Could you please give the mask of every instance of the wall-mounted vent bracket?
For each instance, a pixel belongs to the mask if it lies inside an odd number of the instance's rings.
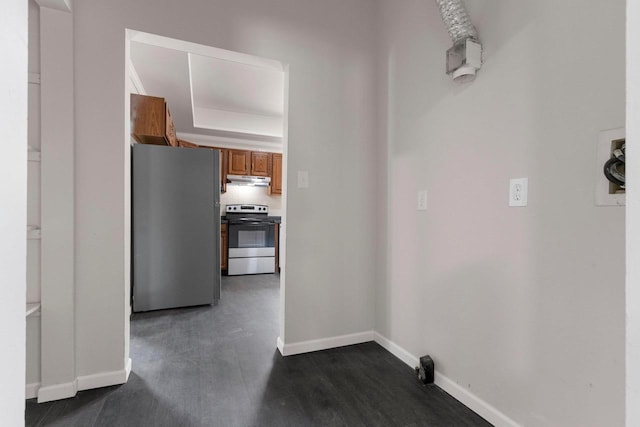
[[[481,44],[471,39],[467,38],[458,42],[447,51],[447,57],[446,70],[447,74],[452,75],[453,79],[460,82],[471,80],[475,77],[476,71],[479,70],[482,64],[482,48]]]
[[[440,10],[442,19],[453,42],[453,47],[447,51],[447,74],[452,75],[454,81],[461,83],[473,80],[482,63],[482,46],[479,40],[478,34],[476,29],[471,22],[469,15],[466,10],[462,0],[435,0]]]

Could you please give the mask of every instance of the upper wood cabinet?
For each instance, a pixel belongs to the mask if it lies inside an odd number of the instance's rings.
[[[199,148],[199,146],[198,145],[185,140],[178,140],[178,146],[182,148]]]
[[[150,144],[178,146],[178,141],[176,136],[175,127],[171,115],[164,98],[134,94],[131,94],[130,102],[131,108],[132,135],[139,143]]]
[[[270,195],[282,195],[282,153],[275,153],[263,152],[202,146],[183,140],[178,140],[177,146],[187,148],[206,148],[220,150],[220,172],[221,192],[226,192],[228,180],[226,175],[246,175],[271,177],[271,183],[268,190]]]
[[[265,152],[251,152],[251,175],[256,176],[261,176],[266,177],[270,176],[271,168],[271,158],[272,154]]]
[[[227,189],[227,150],[221,148],[206,146],[201,146],[197,144],[184,140],[178,140],[178,146],[182,148],[201,148],[217,150],[219,151],[219,157],[220,185],[220,189],[221,193],[225,193]]]
[[[228,149],[227,152],[227,173],[231,175],[246,175],[267,177],[271,175],[272,159],[272,153],[255,151]]]
[[[231,175],[249,175],[251,170],[251,151],[229,149],[227,152],[227,173]]]
[[[168,140],[169,145],[176,147],[178,146],[178,141],[177,137],[174,123],[168,107],[165,102],[166,113],[165,120],[165,130],[166,136]]]
[[[282,154],[278,153],[272,153],[271,182],[269,188],[269,194],[276,195],[282,195]]]

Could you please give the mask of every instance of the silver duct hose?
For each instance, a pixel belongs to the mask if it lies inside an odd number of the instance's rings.
[[[462,0],[435,0],[440,10],[442,18],[449,34],[453,42],[453,47],[447,51],[447,64],[446,68],[447,74],[451,75],[455,81],[460,83],[467,82],[474,80],[476,73],[480,68],[482,64],[482,46],[479,41],[477,30],[471,22],[471,20]]]
[[[470,38],[478,42],[478,34],[476,29],[471,22],[469,15],[466,10],[462,0],[435,0],[440,10],[442,18],[447,28],[449,34],[455,44],[462,40]]]

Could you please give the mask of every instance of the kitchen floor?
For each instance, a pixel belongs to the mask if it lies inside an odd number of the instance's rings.
[[[275,346],[279,320],[279,275],[274,275],[222,277],[222,301],[219,305],[136,314],[131,323],[131,356],[133,360],[133,371],[126,385],[79,392],[75,398],[38,405],[34,400],[27,401],[26,426],[136,426],[469,426],[490,426],[484,420],[436,386],[421,386],[414,377],[412,370],[377,344],[369,343],[284,358],[280,356]]]

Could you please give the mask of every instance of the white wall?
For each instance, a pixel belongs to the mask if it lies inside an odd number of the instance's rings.
[[[74,396],[76,391],[74,308],[75,300],[74,277],[74,131],[74,62],[73,17],[69,10],[41,7],[40,12],[41,116],[41,222],[42,229],[41,248],[41,386],[37,393],[39,402]]]
[[[227,185],[227,191],[221,195],[221,215],[225,215],[224,209],[226,204],[259,204],[269,206],[269,214],[273,216],[281,216],[282,212],[282,196],[278,195],[268,195],[268,188],[262,187],[256,187],[232,185]]]
[[[26,372],[27,398],[35,397],[40,383],[41,350],[40,345],[40,315],[32,315],[27,318]],[[40,239],[28,239],[27,244],[27,289],[26,293],[27,303],[37,303],[41,302],[40,273],[40,266],[41,256]],[[40,184],[41,178],[40,161],[29,161],[27,179],[28,183],[27,224],[40,228],[41,224]],[[28,146],[35,151],[39,151],[41,147],[40,116],[40,83],[30,81],[28,87]],[[29,10],[29,73],[40,75],[40,21],[39,7],[34,0],[28,0]]]
[[[480,2],[469,4],[486,48],[486,65],[473,85],[456,86],[442,73],[444,53],[450,44],[433,3],[381,1],[380,67],[373,71],[374,7],[366,0],[319,2],[303,1],[193,1],[187,9],[172,1],[77,2],[75,14],[76,129],[77,359],[79,375],[122,368],[126,358],[124,301],[127,277],[127,145],[124,141],[125,27],[279,60],[290,65],[288,244],[285,341],[290,343],[369,330],[374,327],[374,284],[382,274],[375,301],[375,328],[415,355],[432,354],[441,372],[523,425],[621,425],[623,420],[624,366],[623,210],[615,208],[594,208],[593,172],[598,131],[624,125],[623,3],[539,2],[515,5]],[[523,176],[530,178],[529,208],[509,209],[506,202],[508,178]],[[375,73],[380,73],[381,150],[376,149]],[[429,211],[420,214],[415,211],[415,190],[429,189]],[[296,170],[309,170],[311,187],[307,190],[295,188]],[[375,250],[381,230],[385,244],[380,253]]]
[[[373,323],[373,272],[370,267],[376,239],[375,222],[366,214],[349,219],[342,212],[369,212],[375,207],[374,176],[375,143],[374,118],[373,9],[369,0],[332,0],[323,2],[292,0],[191,1],[188,8],[180,2],[165,0],[120,0],[109,2],[87,1],[75,3],[76,183],[76,334],[78,375],[121,369],[125,358],[125,284],[127,276],[125,241],[129,203],[125,196],[128,148],[125,136],[125,27],[279,60],[290,65],[289,166],[293,178],[296,170],[309,170],[311,188],[300,190],[289,184],[288,207],[286,310],[285,343],[371,330]]]
[[[638,189],[640,185],[640,158],[638,154],[637,143],[640,139],[640,42],[640,3],[633,1],[627,1],[627,138],[629,153],[628,161],[631,165],[627,170],[628,191],[627,200],[627,267],[626,290],[626,317],[627,321],[626,338],[626,382],[626,425],[630,427],[640,425],[640,357],[640,229],[639,225],[640,195]]]
[[[28,35],[28,3],[24,0],[10,0],[4,2],[0,16],[0,49],[3,54],[4,64],[0,73],[0,127],[3,137],[2,155],[0,159],[0,192],[3,206],[0,210],[0,228],[2,239],[0,246],[0,257],[2,261],[0,295],[2,306],[0,313],[0,333],[3,343],[0,358],[2,369],[2,380],[0,384],[0,409],[3,424],[14,426],[24,425],[25,339],[26,265],[26,219],[27,161],[27,111]]]
[[[468,2],[485,48],[485,64],[474,84],[457,86],[444,73],[445,50],[452,46],[433,1],[382,1],[380,21],[380,134],[383,139],[380,163],[388,166],[388,176],[379,180],[386,188],[386,197],[380,204],[379,228],[387,227],[384,251],[380,256],[388,265],[378,270],[385,280],[379,287],[376,300],[376,330],[415,356],[432,354],[439,372],[523,426],[622,426],[624,419],[624,209],[596,207],[594,203],[594,164],[599,130],[624,126],[624,1],[589,2],[546,0],[535,2]],[[529,207],[507,208],[508,180],[513,177],[529,177]],[[416,212],[416,190],[428,189],[428,212]]]

